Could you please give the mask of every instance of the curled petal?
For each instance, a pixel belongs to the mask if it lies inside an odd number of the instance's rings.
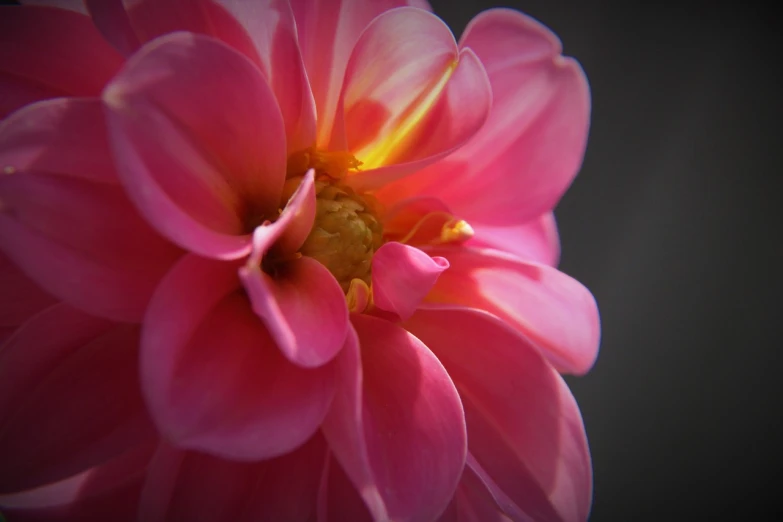
[[[342,86],[347,63],[352,50],[361,33],[375,17],[392,8],[409,5],[425,8],[429,7],[424,0],[377,0],[370,2],[362,0],[290,0],[296,23],[299,43],[308,78],[311,85],[317,111],[318,130],[317,143],[320,147],[325,147],[330,143],[337,105]],[[337,136],[336,141],[341,142],[345,137]]]
[[[363,315],[353,315],[353,326],[345,346],[337,360],[339,386],[331,409],[321,428],[336,458],[360,494],[375,520],[430,521],[437,518],[446,507],[455,489],[463,468],[467,443],[464,430],[462,406],[452,382],[440,363],[423,343],[399,327],[385,320]]]
[[[155,445],[150,443],[141,445],[113,459],[64,480],[38,488],[15,494],[0,496],[0,508],[13,520],[33,522],[102,522],[109,520],[120,522],[135,522],[138,509],[138,503],[145,471]]]
[[[495,317],[481,311],[455,308],[419,310],[404,326],[428,344],[442,362],[455,382],[464,406],[471,454],[476,459],[473,464],[468,457],[468,463],[506,513],[515,520],[560,521],[585,521],[589,512],[592,494],[592,469],[583,423],[577,405],[561,376],[548,364],[535,347]]]
[[[279,347],[289,360],[304,367],[320,366],[333,358],[344,342],[348,323],[348,312],[342,289],[326,268],[315,260],[294,254],[304,241],[312,226],[315,214],[314,172],[310,171],[305,176],[276,222],[257,227],[253,236],[253,251],[239,273],[254,310],[264,321]],[[269,259],[265,257],[273,246],[275,250]]]
[[[180,254],[179,250],[157,234],[139,215],[115,180],[107,153],[100,104],[93,100],[58,99],[39,103],[19,111],[0,126],[0,163],[12,174],[0,176],[0,248],[32,279],[52,295],[91,313],[119,321],[139,321],[157,283]]]
[[[446,155],[473,136],[485,121],[491,104],[491,89],[482,65],[471,50],[459,51],[449,28],[436,16],[423,10],[409,7],[388,11],[372,22],[357,43],[348,65],[340,109],[348,147],[363,164],[363,171],[351,177],[350,184],[360,190],[375,189]]]
[[[302,179],[276,220],[270,223],[264,223],[253,231],[252,250],[246,264],[249,265],[260,266],[264,258],[272,247],[276,247],[276,253],[283,256],[293,254],[301,247],[311,230],[315,219],[316,198],[314,184],[314,172],[312,168]]]
[[[306,368],[318,367],[330,361],[342,348],[348,328],[348,311],[343,291],[330,272],[320,262],[308,257],[302,257],[286,263],[275,277],[271,277],[254,264],[240,268],[241,278],[256,314],[263,319],[280,350],[291,362]]]
[[[0,491],[9,492],[24,490],[60,480],[86,470],[154,437],[154,429],[147,416],[138,385],[138,328],[130,325],[116,325],[90,316],[64,305],[56,305],[33,318],[8,339],[0,351],[0,384],[0,457],[5,471],[0,477]]]
[[[481,248],[486,247],[510,253],[522,259],[557,267],[560,255],[560,246],[559,235],[555,218],[553,212],[548,212],[536,218],[521,224],[513,224],[506,226],[497,226],[480,224],[474,225],[474,238],[469,245]]]
[[[472,224],[511,225],[530,220],[552,209],[574,178],[582,162],[588,134],[590,111],[590,93],[585,75],[575,60],[561,56],[560,43],[552,33],[537,22],[515,10],[495,9],[480,14],[467,27],[460,44],[461,49],[472,49],[486,68],[493,92],[493,104],[489,119],[475,138],[446,159],[388,188],[387,197],[398,199],[411,195],[438,195],[458,214]]]
[[[106,43],[87,17],[82,14],[68,10],[45,6],[3,7],[0,19],[0,48],[5,49],[0,55],[0,118],[22,106],[38,100],[60,96],[96,96],[121,65],[122,57]]]
[[[316,431],[330,404],[334,387],[332,366],[325,366],[316,370],[306,370],[290,363],[283,357],[261,321],[252,312],[246,297],[237,291],[240,287],[236,263],[221,263],[192,255],[184,258],[162,282],[151,303],[145,319],[141,347],[142,384],[151,412],[159,428],[180,447],[204,451],[230,459],[247,460],[270,458],[292,450],[302,444]]]
[[[464,247],[458,248],[443,247],[427,249],[427,254],[444,256],[450,262],[450,269],[441,275],[427,300],[436,303],[449,303],[485,310],[506,321],[535,344],[557,369],[567,373],[584,374],[591,368],[597,356],[600,339],[600,324],[596,302],[589,290],[576,280],[549,266],[526,261],[498,251]]]
[[[447,260],[442,257],[431,257],[417,248],[394,242],[387,242],[373,255],[372,268],[372,287],[374,303],[381,309],[395,313],[403,320],[407,319],[412,314],[435,283],[438,277],[449,265]]]
[[[205,257],[234,258],[247,254],[250,246],[247,232],[267,217],[276,216],[285,175],[286,153],[284,126],[274,95],[255,66],[243,56],[216,40],[200,35],[177,33],[155,40],[139,51],[103,93],[112,146],[122,181],[132,200],[159,231],[174,242]]]

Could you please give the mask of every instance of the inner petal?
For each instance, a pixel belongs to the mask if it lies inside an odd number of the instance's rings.
[[[320,151],[312,148],[291,155],[288,162],[288,178],[283,193],[284,200],[294,191],[301,181],[303,173],[315,169],[316,214],[314,224],[298,254],[310,257],[324,265],[337,280],[344,292],[348,293],[353,281],[358,279],[367,285],[371,283],[371,263],[373,254],[383,243],[383,228],[379,217],[380,205],[371,194],[358,193],[342,182],[349,170],[355,169],[361,164],[350,153],[342,151]],[[267,260],[265,267],[267,272],[280,262],[290,259],[290,255]]]

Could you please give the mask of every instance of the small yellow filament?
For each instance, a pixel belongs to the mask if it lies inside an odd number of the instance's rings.
[[[461,219],[457,220],[452,220],[446,223],[441,230],[440,241],[443,243],[459,242],[464,241],[473,237],[475,233],[471,226],[464,220]]]
[[[465,241],[473,237],[474,231],[467,221],[454,218],[452,214],[442,211],[438,211],[429,213],[419,220],[405,236],[397,241],[404,244],[408,243],[423,226],[430,220],[434,218],[449,218],[441,227],[439,238],[430,240],[428,243],[434,245]]]
[[[346,294],[346,301],[350,313],[362,313],[371,305],[372,297],[370,286],[364,281],[362,279],[354,278],[350,283],[350,285]]]

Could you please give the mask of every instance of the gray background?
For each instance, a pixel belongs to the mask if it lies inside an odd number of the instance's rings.
[[[573,2],[537,0],[509,2],[431,0],[432,6],[459,35],[466,22],[480,10],[499,5],[519,8],[552,28],[562,38],[565,54],[578,58],[590,79],[593,99],[592,129],[583,171],[556,210],[563,248],[561,269],[585,283],[594,293],[601,309],[603,338],[599,360],[589,376],[569,380],[584,415],[594,461],[595,496],[591,521],[688,520],[782,520],[779,450],[781,405],[779,372],[783,343],[779,325],[782,249],[779,213],[782,156],[778,69],[773,32],[781,19],[752,5],[641,5],[630,2]]]

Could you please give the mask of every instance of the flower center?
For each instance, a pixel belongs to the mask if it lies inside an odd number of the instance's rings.
[[[296,187],[302,174],[311,168],[316,170],[315,190],[316,194],[316,209],[313,227],[299,252],[318,261],[332,273],[346,294],[355,278],[370,286],[371,280],[371,264],[373,255],[383,242],[383,229],[378,216],[378,203],[371,195],[358,193],[339,181],[345,177],[349,168],[354,169],[360,164],[350,153],[340,152],[321,153],[310,150],[293,155],[289,160],[289,185]]]

